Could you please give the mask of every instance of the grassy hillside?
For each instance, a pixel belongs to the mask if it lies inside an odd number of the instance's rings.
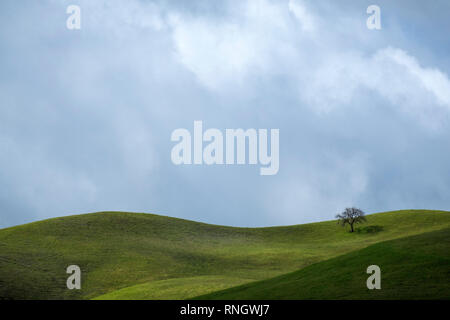
[[[217,292],[199,297],[199,299],[450,299],[450,228],[423,234],[380,243],[325,261],[314,264],[296,272],[278,277]],[[366,286],[367,277],[366,268],[373,264],[378,265],[381,269],[381,290],[369,290]]]
[[[284,227],[256,228],[237,228],[218,226],[148,214],[105,212],[52,219],[0,230],[0,298],[45,299],[91,299],[106,294],[105,298],[158,299],[163,298],[182,299],[253,281],[267,279],[300,269],[312,264],[363,248],[378,242],[450,227],[450,212],[417,210],[381,213],[368,216],[368,222],[360,227],[360,232],[351,234],[333,221]],[[82,270],[82,290],[67,290],[65,284],[67,278],[66,267],[72,264],[78,264]]]
[[[137,299],[144,300],[176,299],[192,297],[200,295],[206,292],[213,292],[230,287],[239,285],[246,282],[252,282],[252,280],[237,278],[218,276],[199,276],[195,277],[190,277],[169,279],[167,280],[153,281],[113,291],[104,295],[94,298],[96,300],[133,300]]]

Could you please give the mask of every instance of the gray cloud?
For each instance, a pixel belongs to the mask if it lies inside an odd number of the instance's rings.
[[[450,5],[443,0],[425,8],[422,2],[397,2],[381,1],[383,30],[367,31],[365,8],[373,3],[292,1],[197,1],[168,3],[163,1],[80,1],[3,1],[0,8],[0,227],[56,216],[102,210],[125,210],[157,213],[220,224],[247,226],[290,224],[328,219],[345,206],[358,205],[369,212],[405,208],[447,208],[450,183],[448,150],[450,98],[448,20],[441,18]],[[276,176],[260,177],[258,166],[174,166],[170,160],[172,130],[182,127],[192,130],[193,120],[203,120],[205,127],[226,128],[280,128],[280,171]],[[82,9],[82,30],[70,31],[65,28],[67,4],[79,4]]]

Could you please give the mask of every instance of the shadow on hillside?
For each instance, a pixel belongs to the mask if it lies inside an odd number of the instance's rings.
[[[376,226],[373,226],[359,227],[354,230],[358,233],[365,234],[375,234],[380,232],[383,231],[384,228],[381,226],[374,225]]]

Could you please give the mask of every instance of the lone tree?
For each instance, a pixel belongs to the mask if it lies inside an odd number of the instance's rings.
[[[347,224],[349,224],[351,228],[350,232],[354,232],[354,227],[353,227],[355,223],[361,223],[366,221],[365,214],[363,211],[357,208],[351,207],[353,208],[346,208],[345,211],[340,214],[337,214],[336,217],[338,220],[338,224],[340,224],[344,227]]]

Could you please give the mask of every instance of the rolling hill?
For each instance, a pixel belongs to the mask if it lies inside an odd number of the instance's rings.
[[[385,241],[433,232],[450,227],[450,211],[405,210],[368,215],[368,223],[359,227],[358,232],[351,234],[333,221],[283,227],[253,228],[237,228],[211,225],[150,214],[115,212],[102,212],[51,219],[0,230],[0,299],[185,299],[261,280],[273,281],[273,277],[290,276],[292,272],[301,272],[334,258],[341,259],[347,254],[357,254],[358,250],[371,250],[373,244],[383,245]],[[66,286],[66,267],[72,264],[79,265],[82,271],[82,290],[68,290]],[[251,285],[260,285],[260,281]]]
[[[232,288],[198,297],[197,299],[215,299],[236,300],[267,299],[271,300],[308,299],[331,299],[335,300],[350,299],[450,299],[450,228],[379,243],[370,246],[341,256],[317,263],[295,272],[274,278]],[[369,276],[366,272],[366,267],[374,264],[378,265],[381,270],[381,290],[368,290],[366,286],[366,280]]]

